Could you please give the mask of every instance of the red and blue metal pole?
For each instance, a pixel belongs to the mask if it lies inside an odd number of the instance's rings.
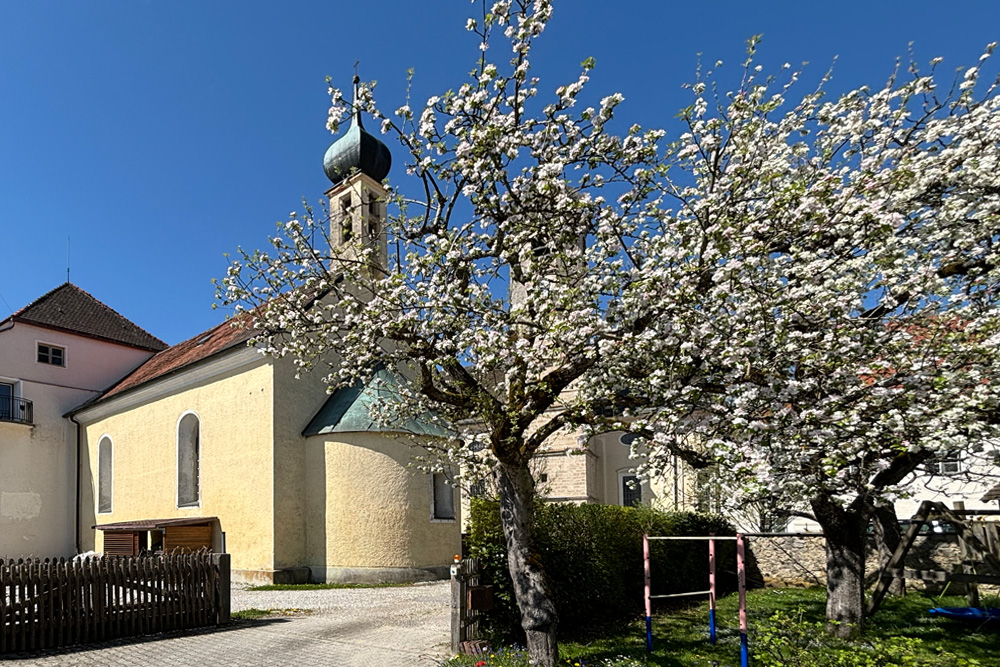
[[[710,632],[710,644],[716,644],[716,567],[715,546],[714,533],[710,533],[709,546],[709,610]]]
[[[652,652],[651,609],[651,584],[650,561],[650,551],[648,534],[643,534],[644,581],[644,596],[645,610],[646,632],[646,642],[647,652]]]
[[[741,655],[741,667],[748,667],[749,663],[748,635],[746,601],[745,547],[743,534],[738,533],[736,538],[738,582],[739,606],[740,637]]]

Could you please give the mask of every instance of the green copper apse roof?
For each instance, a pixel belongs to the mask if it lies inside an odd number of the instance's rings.
[[[329,147],[324,157],[324,170],[327,176],[334,185],[338,184],[349,176],[355,169],[380,182],[387,176],[391,166],[391,155],[388,148],[378,139],[369,133],[363,128],[360,109],[358,105],[358,88],[359,78],[354,76],[354,109],[351,120],[351,124],[347,132]]]
[[[403,433],[441,437],[455,436],[429,419],[412,419],[396,424],[377,424],[370,414],[370,408],[377,400],[388,401],[399,401],[398,389],[399,377],[383,368],[376,371],[370,380],[340,389],[333,393],[314,417],[303,432],[303,436],[309,436],[333,433],[368,432],[380,432]]]

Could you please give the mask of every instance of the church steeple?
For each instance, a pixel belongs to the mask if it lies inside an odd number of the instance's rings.
[[[391,165],[391,155],[386,145],[365,130],[362,122],[358,96],[359,78],[356,74],[353,79],[354,89],[353,108],[350,127],[344,135],[329,146],[324,158],[324,171],[332,183],[336,185],[349,177],[352,173],[359,172],[364,173],[377,182],[381,182],[388,175]]]
[[[346,258],[355,256],[359,245],[376,249],[373,274],[383,274],[387,265],[387,241],[385,231],[385,203],[388,195],[380,182],[388,175],[391,164],[391,156],[387,147],[363,128],[358,93],[359,77],[354,75],[354,100],[350,128],[327,149],[324,161],[324,170],[333,185],[327,192],[331,225],[330,238],[334,254]]]

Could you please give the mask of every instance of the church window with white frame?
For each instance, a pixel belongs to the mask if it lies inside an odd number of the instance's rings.
[[[177,428],[177,507],[195,507],[200,505],[200,420],[196,414],[189,412],[183,415],[179,421]]]
[[[98,514],[104,514],[113,512],[113,443],[109,435],[103,435],[99,441],[98,448]]]

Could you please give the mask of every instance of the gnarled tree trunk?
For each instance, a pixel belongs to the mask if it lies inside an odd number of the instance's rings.
[[[876,505],[873,518],[876,538],[878,545],[879,567],[884,567],[898,547],[902,537],[897,516],[891,502],[881,502]],[[893,578],[887,591],[889,595],[898,596],[905,595],[905,580],[901,578]]]
[[[865,532],[869,519],[869,512],[862,506],[857,506],[853,503],[845,508],[836,503],[832,498],[825,495],[814,497],[811,502],[815,517],[824,530],[826,546],[827,603],[826,608],[827,628],[830,633],[840,637],[849,637],[862,630],[864,619]]]
[[[534,492],[534,482],[526,465],[500,464],[498,477],[501,521],[506,540],[510,573],[512,578],[515,596],[521,615],[523,628],[526,634],[528,651],[535,664],[545,667],[554,667],[558,659],[558,649],[556,637],[557,614],[548,588],[547,579],[535,543],[532,527]]]

